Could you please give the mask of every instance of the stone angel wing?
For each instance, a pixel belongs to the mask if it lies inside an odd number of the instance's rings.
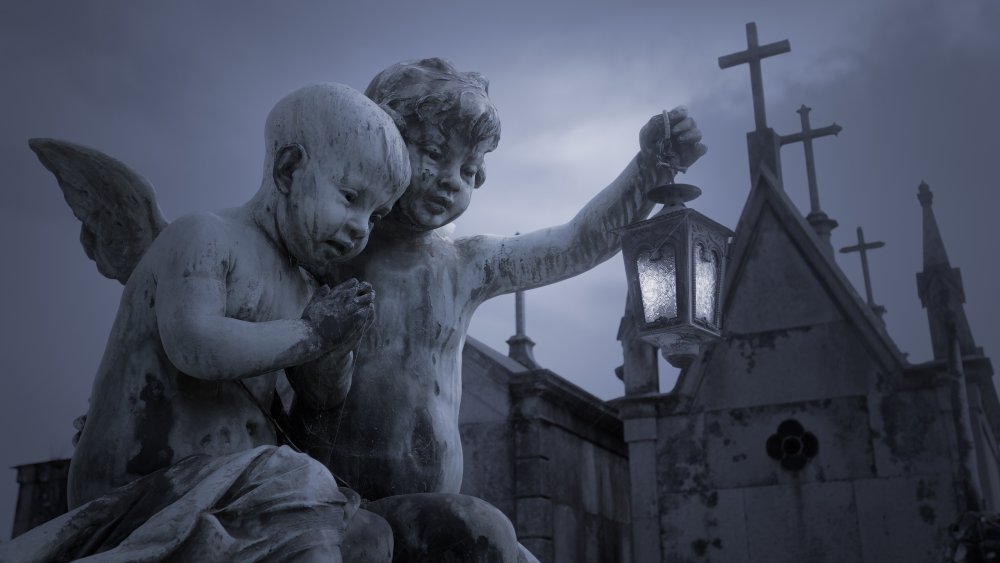
[[[44,166],[54,174],[67,202],[75,215],[82,223],[80,240],[88,257],[94,260],[101,274],[125,284],[136,265],[159,233],[168,224],[157,204],[153,187],[145,178],[121,162],[99,151],[64,141],[49,139],[30,139],[29,145]]]

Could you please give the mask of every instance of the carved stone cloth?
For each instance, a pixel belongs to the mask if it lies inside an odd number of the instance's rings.
[[[88,562],[196,562],[274,562],[295,560],[308,554],[339,563],[341,559],[339,548],[348,517],[358,508],[339,491],[332,476],[321,464],[286,447],[265,446],[228,456],[194,456],[142,478],[79,507],[0,546],[0,562],[55,562],[81,560]]]

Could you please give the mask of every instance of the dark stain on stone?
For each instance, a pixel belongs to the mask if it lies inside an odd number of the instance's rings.
[[[257,423],[253,421],[247,421],[245,425],[246,430],[249,436],[255,436],[257,432]]]
[[[191,376],[183,373],[178,373],[176,380],[178,390],[181,395],[186,397],[209,398],[215,398],[219,393],[220,383],[197,378]]]
[[[223,442],[227,445],[231,445],[232,441],[231,436],[231,432],[227,426],[220,427],[219,433],[221,437]]]
[[[200,445],[204,448],[205,448],[209,447],[213,440],[211,434],[207,434],[202,437],[200,441]]]
[[[489,262],[486,262],[483,267],[483,279],[484,285],[489,285],[493,279],[494,275],[493,270]]]
[[[727,334],[727,340],[735,343],[740,355],[747,361],[747,373],[752,373],[756,365],[756,351],[762,349],[775,350],[778,339],[787,338],[794,332],[803,333],[808,332],[812,329],[811,325],[791,328],[760,332],[749,334]]]
[[[389,521],[394,530],[406,530],[408,537],[395,537],[394,560],[421,562],[454,563],[500,561],[503,555],[500,547],[486,535],[473,529],[471,522],[482,521],[486,515],[476,506],[461,499],[456,503],[439,504],[414,501],[408,505],[394,505],[392,513],[375,508],[375,512],[379,513]],[[415,541],[419,537],[422,541]]]
[[[435,381],[434,384],[434,389],[435,395],[440,395],[441,392],[439,382]]]
[[[938,415],[935,406],[926,398],[916,394],[906,393],[899,393],[883,397],[880,403],[880,412],[884,422],[885,442],[895,461],[900,461],[908,465],[928,449],[928,436],[933,434],[932,428]]]
[[[747,426],[748,424],[745,410],[740,409],[734,409],[729,412],[730,416],[734,421],[742,426]]]
[[[706,461],[706,453],[700,440],[693,438],[678,437],[668,452],[660,452],[661,466],[665,468],[663,479],[669,490],[677,492],[696,490],[701,490],[704,484],[704,469]]]
[[[918,481],[917,488],[917,500],[922,501],[932,499],[936,496],[934,489],[930,486],[922,479]]]
[[[714,437],[718,437],[722,435],[722,429],[721,425],[718,420],[714,420],[707,425],[707,430],[710,435]]]
[[[145,384],[138,397],[145,403],[138,416],[133,436],[140,445],[140,452],[126,463],[126,470],[132,475],[145,475],[168,466],[172,463],[174,453],[169,444],[169,434],[173,426],[173,413],[171,403],[166,397],[163,383],[149,372],[145,376]]]
[[[704,556],[707,552],[709,547],[714,547],[717,549],[721,549],[722,543],[720,538],[714,538],[712,539],[698,539],[691,543],[692,549],[696,556]]]
[[[185,268],[182,273],[182,275],[184,278],[188,278],[189,277],[192,275],[192,271],[188,268]]]
[[[922,520],[928,524],[933,525],[936,519],[935,512],[931,506],[925,505],[921,505],[919,509],[919,513]]]

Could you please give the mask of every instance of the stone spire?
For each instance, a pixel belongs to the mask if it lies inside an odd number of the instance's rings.
[[[975,355],[983,353],[975,344],[964,309],[964,289],[959,268],[951,267],[932,207],[933,195],[929,187],[925,182],[921,182],[917,196],[923,211],[923,271],[917,274],[918,295],[923,306],[927,311],[932,343],[934,359],[948,359],[949,344],[950,338],[956,338],[962,355]]]
[[[535,344],[526,334],[525,327],[525,309],[524,292],[520,290],[515,292],[515,334],[506,341],[509,346],[508,358],[509,357],[530,369],[538,369],[541,367],[534,358],[533,353],[533,348]],[[515,233],[516,236],[521,233]]]
[[[515,294],[515,334],[508,339],[509,351],[508,356],[512,359],[531,369],[537,369],[541,367],[534,358],[533,353],[534,342],[525,334],[524,292],[519,290]]]

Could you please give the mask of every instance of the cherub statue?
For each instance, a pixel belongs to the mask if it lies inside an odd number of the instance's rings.
[[[353,89],[338,84],[318,84],[298,90],[280,101],[268,116],[265,133],[267,166],[259,191],[246,205],[213,213],[192,214],[167,225],[155,203],[152,189],[139,176],[97,152],[59,142],[36,140],[30,145],[57,176],[72,208],[83,223],[82,242],[102,273],[125,283],[121,304],[94,384],[88,416],[72,460],[69,481],[71,512],[2,547],[20,560],[68,560],[98,553],[96,560],[247,561],[294,560],[341,561],[340,546],[352,506],[327,469],[308,456],[279,445],[279,430],[270,414],[277,371],[324,357],[336,358],[342,368],[373,317],[374,293],[369,285],[352,279],[330,288],[334,264],[355,257],[365,246],[374,223],[387,214],[410,181],[406,148],[393,122],[378,106]]]
[[[365,93],[391,115],[404,138],[411,168],[410,186],[374,232],[367,250],[348,262],[329,266],[331,279],[364,279],[377,291],[376,318],[352,357],[334,351],[285,371],[297,394],[291,417],[295,441],[370,500],[364,507],[382,516],[393,528],[397,561],[469,560],[530,561],[534,558],[517,545],[512,526],[501,512],[482,501],[461,495],[462,457],[458,420],[461,391],[461,353],[469,323],[477,307],[491,297],[553,283],[589,270],[618,252],[620,244],[616,228],[647,216],[654,205],[644,195],[662,176],[665,154],[673,169],[686,169],[706,152],[699,130],[683,108],[652,117],[640,132],[640,150],[611,184],[597,194],[569,223],[512,237],[481,235],[454,239],[440,230],[462,214],[485,179],[484,156],[496,148],[501,130],[497,111],[487,95],[487,82],[480,74],[459,72],[442,59],[395,64],[376,76]],[[103,274],[126,280],[136,256],[141,255],[162,224],[145,181],[107,157],[76,152],[55,161],[67,149],[54,146],[35,150],[60,179],[71,205],[84,223],[82,241]],[[123,197],[132,214],[113,225],[105,217],[87,221],[93,204],[116,208]],[[75,206],[67,184],[88,184],[89,198]],[[363,509],[352,520],[376,526],[385,524]],[[435,526],[441,521],[458,522],[460,526]],[[427,553],[446,545],[451,552]],[[107,177],[114,187],[97,185]]]
[[[420,514],[427,521],[463,521],[472,511],[496,524],[468,526],[496,530],[465,535],[466,546],[486,536],[485,549],[504,554],[493,560],[513,561],[517,547],[506,546],[510,524],[503,515],[459,494],[464,463],[458,421],[461,396],[461,359],[468,326],[477,307],[491,297],[553,283],[587,271],[614,255],[621,248],[617,228],[647,216],[654,204],[644,196],[664,174],[664,159],[675,169],[685,169],[706,152],[699,130],[683,108],[652,117],[640,132],[640,151],[611,184],[597,194],[569,223],[515,236],[476,235],[454,239],[438,230],[461,215],[485,180],[484,157],[498,146],[500,130],[498,114],[487,93],[487,80],[477,73],[460,72],[441,58],[392,65],[374,78],[365,93],[394,117],[406,142],[412,168],[410,186],[372,236],[368,249],[356,258],[338,266],[341,278],[366,279],[378,292],[376,321],[360,342],[352,387],[345,401],[334,410],[311,412],[311,403],[298,403],[292,413],[310,453],[344,477],[364,498],[374,500],[365,507],[387,519],[396,531],[397,556],[406,561],[432,560],[425,547],[445,543],[462,547],[454,529],[427,528],[445,536],[439,542],[414,533],[413,515]],[[323,373],[323,365],[302,366]],[[456,550],[458,560],[472,560]]]

